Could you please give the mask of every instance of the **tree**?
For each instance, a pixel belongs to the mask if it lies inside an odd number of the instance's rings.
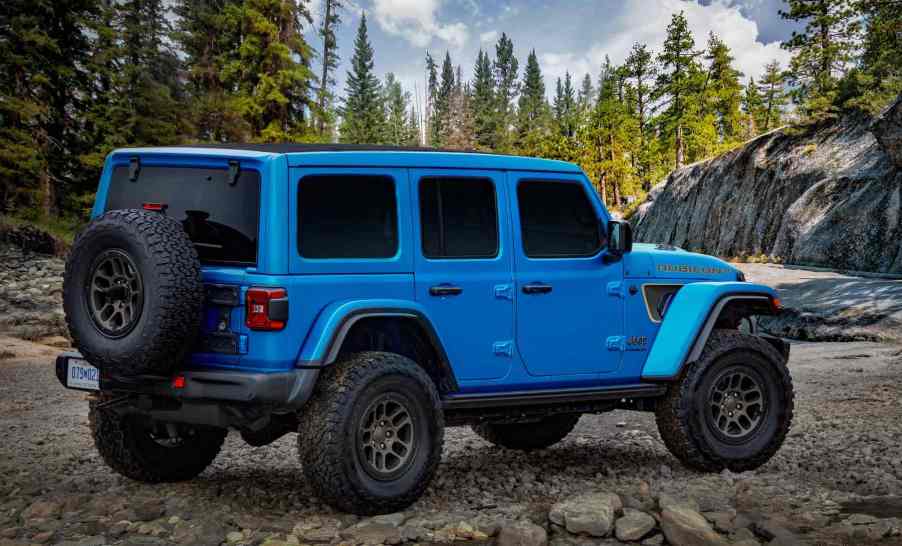
[[[558,78],[556,82],[556,90],[553,105],[553,109],[555,122],[562,136],[568,137],[573,137],[575,133],[575,114],[576,100],[569,71],[566,71],[564,81]]]
[[[653,91],[652,85],[657,75],[657,67],[653,56],[646,45],[637,42],[633,45],[624,65],[628,77],[632,82],[636,104],[635,110],[639,134],[639,153],[637,158],[638,172],[644,190],[648,190],[651,186],[650,174],[652,169],[651,165],[652,159],[651,147],[646,145],[648,139],[646,134],[648,119],[650,97]]]
[[[709,110],[715,114],[717,136],[723,147],[730,147],[741,139],[742,127],[742,118],[740,110],[743,88],[740,79],[743,74],[732,66],[734,59],[728,46],[712,32],[709,37],[705,58],[708,62],[708,68],[704,88]]]
[[[427,50],[425,62],[428,82],[427,88],[425,114],[426,135],[429,145],[436,147],[440,145],[438,128],[435,124],[435,104],[438,92],[437,66],[434,60]]]
[[[184,57],[187,75],[186,94],[194,136],[197,140],[217,142],[248,140],[251,136],[251,128],[239,111],[233,87],[222,78],[226,65],[236,60],[241,42],[241,0],[180,0],[175,4],[176,28],[173,37]],[[103,36],[113,32],[110,22],[106,23],[96,30],[99,39],[106,40],[106,45],[100,45],[101,52],[109,49],[111,40]],[[99,66],[95,69],[100,75],[109,70],[101,53]],[[105,96],[109,90],[109,84],[101,84],[100,96]]]
[[[595,98],[595,91],[592,82],[592,76],[588,73],[584,75],[577,98],[577,107],[580,117],[585,116],[590,111],[594,104]]]
[[[470,90],[462,82],[461,68],[458,66],[452,90],[449,97],[447,116],[444,124],[443,145],[453,149],[472,150],[475,146],[474,122],[469,103]]]
[[[781,45],[793,53],[789,71],[790,81],[794,86],[793,98],[809,119],[816,120],[834,114],[838,76],[852,59],[855,48],[856,36],[859,30],[860,22],[853,3],[847,0],[787,0],[789,11],[779,11],[782,18],[795,22],[805,22],[805,29],[800,32],[793,32],[792,37]]]
[[[548,109],[545,94],[546,90],[535,50],[532,50],[529,54],[521,85],[522,92],[519,97],[518,112],[516,123],[517,145],[520,154],[535,155],[539,153],[540,143],[548,114]]]
[[[436,145],[445,146],[444,138],[447,134],[447,126],[450,113],[450,103],[455,83],[454,70],[450,55],[447,51],[441,69],[441,76],[436,93],[433,110],[434,110],[433,129],[437,136],[437,141]]]
[[[409,123],[408,112],[410,100],[410,92],[404,92],[400,83],[392,73],[387,73],[383,87],[382,85],[385,114],[384,135],[381,139],[381,143],[399,146],[408,145],[411,139],[412,128]]]
[[[760,88],[755,82],[754,78],[750,78],[749,83],[745,86],[742,101],[742,109],[745,115],[746,137],[749,138],[756,136],[760,132],[764,125],[765,111],[760,93]]]
[[[495,110],[495,97],[494,80],[490,58],[481,48],[478,53],[476,63],[474,67],[474,77],[472,91],[472,106],[475,141],[476,146],[482,149],[491,150],[496,147],[497,129],[497,114]]]
[[[380,84],[374,73],[374,52],[368,38],[365,13],[358,27],[350,69],[347,76],[344,105],[342,109],[342,121],[340,131],[341,142],[354,143],[378,143],[382,135],[383,116],[381,100]]]
[[[858,0],[857,5],[865,25],[862,48],[860,70],[851,72],[847,79],[857,79],[856,96],[850,97],[848,106],[860,108],[873,113],[878,112],[902,92],[902,32],[900,32],[900,12],[902,12],[902,0]]]
[[[333,73],[337,69],[340,58],[337,51],[337,42],[335,34],[335,30],[341,23],[340,11],[342,7],[340,0],[323,0],[322,23],[318,33],[322,38],[321,67],[321,74],[318,92],[317,105],[318,109],[317,116],[317,129],[320,134],[325,135],[328,125],[332,119],[331,106],[334,99],[332,89],[335,84]]]
[[[498,121],[498,131],[499,135],[497,139],[496,152],[509,152],[511,147],[510,129],[514,123],[514,102],[519,92],[517,79],[518,75],[518,62],[514,54],[512,40],[503,32],[496,45],[496,53],[493,67],[495,75],[496,105]]]
[[[700,53],[694,49],[695,43],[684,14],[681,12],[673,15],[667,29],[667,33],[662,52],[657,57],[662,69],[657,78],[657,85],[652,99],[662,101],[665,108],[662,118],[666,131],[673,135],[673,148],[676,168],[683,166],[685,154],[683,131],[693,110],[693,106],[690,102],[698,91],[699,85],[698,77],[699,71],[697,59]]]
[[[780,125],[782,121],[783,110],[786,104],[785,85],[785,80],[784,75],[777,60],[774,60],[765,66],[765,73],[763,78],[757,89],[762,96],[763,104],[763,123],[761,129],[765,132]],[[749,84],[754,86],[754,81]]]

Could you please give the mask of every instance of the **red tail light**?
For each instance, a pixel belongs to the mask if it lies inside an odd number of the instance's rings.
[[[158,203],[148,202],[142,204],[142,208],[145,210],[159,212],[164,212],[169,206],[163,203]]]
[[[284,328],[288,318],[288,302],[286,289],[280,288],[270,288],[252,287],[247,290],[246,297],[246,325],[252,330],[278,331]]]

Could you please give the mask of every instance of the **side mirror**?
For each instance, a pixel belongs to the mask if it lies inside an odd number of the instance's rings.
[[[611,254],[617,256],[630,252],[632,249],[632,230],[631,226],[628,222],[615,220],[608,221],[607,231],[608,248]]]

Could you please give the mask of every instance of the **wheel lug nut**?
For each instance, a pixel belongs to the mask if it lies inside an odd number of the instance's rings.
[[[733,412],[729,412],[729,416],[731,417],[733,416]]]
[[[385,449],[385,447],[386,447],[384,443],[381,443],[380,445],[380,449]]]

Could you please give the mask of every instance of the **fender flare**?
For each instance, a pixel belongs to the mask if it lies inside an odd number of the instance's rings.
[[[643,380],[654,381],[671,381],[677,378],[685,365],[698,359],[722,311],[729,303],[737,301],[746,301],[759,303],[765,301],[769,303],[777,298],[777,292],[772,288],[767,286],[740,282],[700,282],[686,285],[678,291],[671,304],[640,374]]]
[[[422,306],[415,302],[404,300],[383,300],[355,300],[336,302],[325,307],[318,316],[299,352],[295,367],[303,369],[321,369],[335,362],[347,334],[356,323],[362,319],[376,317],[397,317],[415,320],[423,329],[438,356],[440,369],[451,381],[456,390],[457,382],[442,341]]]

